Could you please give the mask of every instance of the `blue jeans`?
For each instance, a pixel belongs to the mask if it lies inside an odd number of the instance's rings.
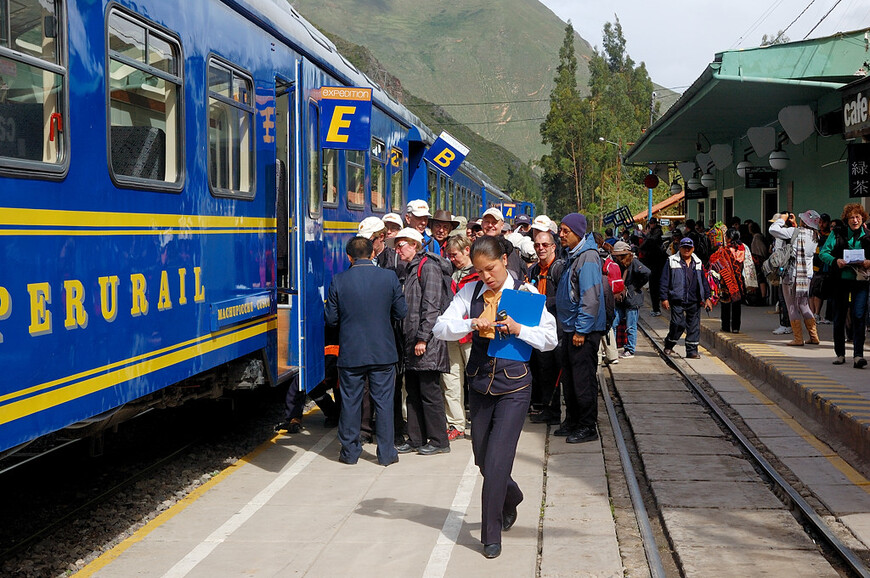
[[[615,313],[614,327],[620,325],[624,320],[626,324],[626,343],[624,350],[634,354],[636,350],[637,334],[638,309],[634,309],[617,307]]]
[[[868,291],[868,283],[854,280],[840,280],[835,286],[834,295],[834,304],[833,335],[835,355],[841,357],[845,357],[845,325],[847,310],[851,311],[851,321],[853,344],[853,357],[863,357],[863,353],[865,338],[865,320],[867,311]]]

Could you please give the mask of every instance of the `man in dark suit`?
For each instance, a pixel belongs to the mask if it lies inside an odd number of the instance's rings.
[[[401,287],[395,273],[374,266],[372,241],[363,237],[355,237],[347,243],[346,251],[351,263],[351,268],[335,276],[329,289],[326,311],[327,325],[339,327],[339,354],[337,364],[342,395],[338,435],[341,445],[340,461],[347,464],[356,464],[362,450],[360,442],[361,408],[364,385],[367,380],[377,413],[376,428],[378,462],[385,467],[399,460],[394,445],[394,429],[392,420],[395,374],[398,357],[391,320],[401,321],[407,315],[407,307]]]

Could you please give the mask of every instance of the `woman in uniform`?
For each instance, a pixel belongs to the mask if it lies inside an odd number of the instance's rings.
[[[481,540],[484,545],[484,556],[495,559],[501,552],[501,532],[509,529],[516,521],[517,507],[523,498],[522,492],[510,475],[518,441],[530,403],[531,375],[527,362],[509,360],[490,357],[487,352],[491,338],[495,338],[496,331],[517,336],[536,349],[547,352],[557,346],[556,320],[544,307],[539,323],[533,327],[521,325],[509,317],[496,323],[499,300],[503,289],[518,289],[538,293],[534,287],[516,280],[508,273],[506,256],[497,237],[481,237],[472,244],[470,257],[480,276],[480,281],[468,284],[457,293],[448,309],[438,319],[433,329],[435,338],[448,341],[458,340],[472,332],[472,347],[466,369],[468,386],[473,450],[476,464],[483,475]]]

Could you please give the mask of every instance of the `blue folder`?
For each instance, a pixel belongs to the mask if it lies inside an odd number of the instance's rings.
[[[502,291],[497,311],[505,311],[513,320],[522,325],[532,327],[538,327],[546,301],[545,295],[523,291],[506,289]],[[513,335],[507,336],[503,334],[497,334],[503,337],[491,339],[488,351],[488,356],[504,359],[527,362],[530,358],[532,346]]]

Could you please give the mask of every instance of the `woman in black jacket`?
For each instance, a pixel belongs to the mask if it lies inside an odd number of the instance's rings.
[[[424,455],[450,452],[443,393],[440,384],[440,374],[449,371],[449,362],[446,342],[433,338],[432,329],[440,313],[444,287],[439,264],[423,252],[423,238],[416,229],[406,228],[400,231],[395,238],[387,240],[407,266],[405,271],[404,292],[409,311],[404,321],[405,367],[404,379],[407,396],[407,419],[408,441],[396,447],[399,453],[409,453],[414,451]]]

